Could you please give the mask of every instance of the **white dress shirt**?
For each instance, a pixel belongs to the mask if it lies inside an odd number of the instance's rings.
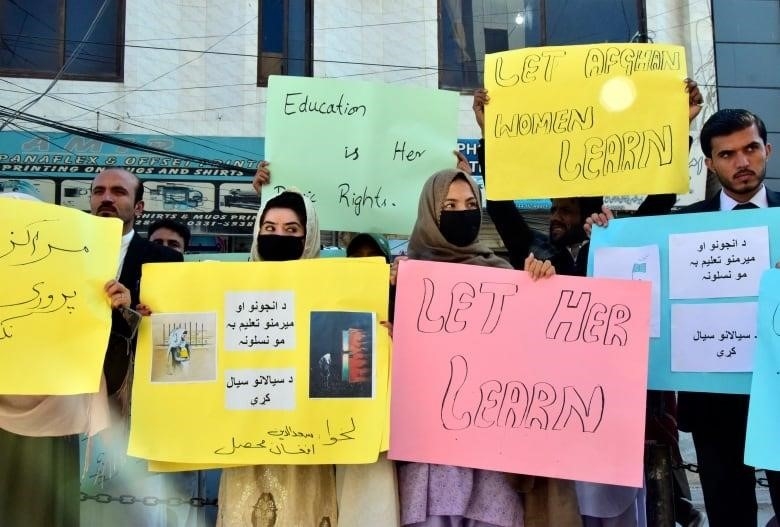
[[[766,188],[763,184],[759,190],[749,201],[759,208],[767,208],[768,204]],[[726,211],[731,210],[740,203],[735,200],[722,191],[720,192],[720,211]]]

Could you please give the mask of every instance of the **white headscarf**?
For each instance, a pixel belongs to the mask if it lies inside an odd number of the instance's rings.
[[[305,207],[306,215],[306,230],[303,253],[301,259],[317,258],[320,252],[321,240],[318,219],[313,205],[309,199],[297,188],[291,187],[284,191],[299,195],[302,199]],[[260,220],[266,208],[267,203],[257,212],[253,230],[253,237],[250,255],[250,261],[261,261],[257,246],[257,238],[260,231]]]

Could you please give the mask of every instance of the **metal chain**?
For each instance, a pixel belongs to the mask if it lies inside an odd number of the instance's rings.
[[[115,502],[126,505],[141,504],[148,507],[163,505],[177,507],[183,505],[199,508],[210,506],[217,507],[217,499],[210,500],[202,497],[195,497],[187,499],[178,497],[164,498],[160,498],[153,496],[136,497],[136,496],[124,494],[119,496],[114,496],[104,493],[98,493],[93,496],[81,491],[79,500],[84,501],[92,500],[104,504]]]
[[[125,494],[118,496],[114,496],[104,493],[99,493],[95,495],[90,495],[84,492],[80,492],[80,501],[92,500],[100,503],[107,504],[112,502],[116,502],[126,505],[130,505],[138,503],[148,507],[163,505],[177,507],[183,505],[187,505],[197,508],[208,507],[212,506],[215,507],[219,504],[217,499],[210,500],[202,497],[193,497],[187,500],[179,497],[163,498],[152,496],[137,497]],[[697,464],[693,463],[680,463],[673,467],[675,469],[684,469],[692,473],[699,473],[699,468]],[[761,487],[768,488],[768,481],[766,477],[760,477],[756,476],[756,483]],[[756,470],[756,474],[764,471]]]
[[[685,462],[677,464],[672,468],[677,469],[681,468],[693,473],[699,473],[699,468],[697,464],[693,463],[683,463]],[[763,473],[763,469],[756,469],[755,471],[756,475],[755,479],[757,484],[761,487],[768,488],[769,486],[767,477],[759,477],[758,474]]]

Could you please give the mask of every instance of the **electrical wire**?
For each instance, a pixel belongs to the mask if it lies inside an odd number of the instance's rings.
[[[67,121],[81,121],[90,114],[95,113],[102,115],[121,123],[163,135],[174,137],[164,132],[165,128],[161,127],[153,128],[151,124],[135,121],[128,115],[127,119],[111,112],[99,111],[106,106],[134,92],[145,92],[174,91],[235,86],[255,86],[254,82],[232,85],[220,85],[199,87],[145,88],[151,83],[197,59],[197,57],[190,61],[136,88],[129,90],[119,97],[95,107],[75,102],[52,94],[42,94],[85,111]],[[430,72],[394,80],[390,82],[400,82],[428,76],[444,71],[463,71],[462,68],[446,68],[426,66],[387,64],[352,61],[314,59],[313,62],[376,67],[381,68],[394,68],[378,71],[349,74],[331,77],[336,78],[355,76],[374,75],[388,72],[409,71],[426,71]],[[201,55],[221,55],[258,58],[256,54],[213,51],[213,47],[230,37],[243,35],[236,33],[255,19],[254,18],[229,34],[220,36],[220,40],[205,50],[199,50],[154,46],[140,46],[125,44],[125,47],[197,53]],[[251,106],[265,104],[261,101],[246,104],[172,112],[164,114],[149,114],[135,117],[149,117],[163,115],[172,115]],[[655,14],[648,18],[657,17],[669,12],[684,8],[702,0],[696,0],[685,5],[673,8],[661,13]],[[343,26],[328,28],[319,28],[316,30],[342,29],[373,26],[364,24],[355,26]],[[229,155],[236,155],[231,153],[214,149],[204,144],[191,141],[198,146],[216,151]],[[57,95],[92,95],[84,92],[58,92]],[[398,24],[431,21],[436,19],[424,19],[420,20],[397,22]],[[206,37],[172,37],[167,40],[184,40],[192,38],[208,38]],[[127,42],[160,41],[165,39],[127,40]],[[29,90],[35,96],[43,96],[34,91],[15,84],[9,83],[18,87]],[[502,13],[493,13],[475,17],[482,18],[499,15]],[[484,60],[474,60],[475,72],[479,71],[478,64]],[[96,95],[115,92],[102,91],[91,93]],[[178,135],[186,135],[169,129],[168,131]],[[692,25],[700,20],[681,25]],[[376,25],[394,25],[396,22]],[[251,155],[255,153],[237,149]],[[513,10],[503,14],[514,14]],[[205,140],[213,144],[218,144],[217,142]],[[297,60],[288,56],[287,60]],[[103,45],[116,46],[116,43]],[[585,35],[577,38],[584,38],[589,35]]]
[[[59,150],[61,150],[73,155],[79,155],[73,151],[62,145],[58,144],[54,142],[44,135],[38,133],[22,126],[18,122],[13,122],[8,125],[17,129],[21,132],[27,135],[36,139],[44,141],[50,145],[55,147]]]
[[[15,119],[50,128],[71,134],[122,147],[133,150],[196,163],[207,166],[234,171],[239,171],[248,176],[254,175],[256,169],[237,166],[222,162],[187,154],[183,154],[169,150],[155,147],[109,135],[96,132],[30,114],[0,105],[0,117],[4,117],[18,114]]]
[[[54,86],[66,70],[75,60],[82,48],[88,40],[106,9],[109,0],[104,0],[88,28],[83,39],[77,46],[66,62],[64,63],[45,90],[33,100],[27,103],[18,110],[20,112],[28,110],[45,96]],[[14,119],[11,117],[0,125],[0,132],[4,129],[9,122]]]
[[[280,60],[291,61],[299,61],[310,60],[314,63],[388,68],[431,71],[438,72],[461,72],[461,68],[451,68],[436,66],[429,66],[406,64],[394,64],[358,61],[323,59],[314,58],[310,59],[286,56],[280,56]],[[200,55],[211,55],[258,59],[258,53],[247,53],[216,51],[210,49],[231,35],[225,35],[221,40],[204,50],[173,47],[153,46],[144,46],[125,44],[124,47],[150,50],[192,53]],[[696,20],[671,27],[654,29],[655,32],[696,24],[702,18]],[[653,15],[647,19],[654,18],[682,8],[678,7]],[[140,87],[131,89],[131,93],[139,90],[157,79],[152,79]],[[600,31],[586,34],[576,38],[581,38],[600,34]],[[343,28],[350,28],[369,27],[370,25],[360,26],[343,26]],[[470,61],[476,64],[484,62],[483,58]],[[178,66],[177,69],[193,61],[192,60]],[[176,70],[175,69],[159,76],[162,77]],[[113,43],[104,43],[108,46],[118,46]],[[696,2],[689,2],[689,6]],[[110,101],[104,104],[109,104],[114,101]]]
[[[200,148],[212,151],[232,157],[235,157],[250,161],[255,161],[256,152],[249,151],[238,147],[225,145],[222,143],[202,137],[197,140],[189,137],[185,134],[159,126],[153,127],[144,123],[135,123],[132,119],[126,120],[110,112],[96,112],[102,115],[121,123],[141,129],[182,142],[194,145]],[[50,93],[46,96],[54,100],[74,107],[82,110],[93,111],[90,107],[84,105],[70,100],[58,97]],[[35,91],[2,78],[0,78],[1,81],[26,90],[32,93],[36,93]],[[231,152],[220,149],[222,148],[231,148]],[[219,146],[220,148],[211,147],[209,144]]]
[[[199,54],[199,56],[178,65],[172,69],[144,83],[139,89],[143,88],[156,81],[178,70],[199,59],[204,54]],[[234,30],[224,37],[220,39],[206,49],[207,52],[214,48],[235,33],[239,31],[254,21],[259,17],[255,16]],[[111,100],[96,107],[95,110],[98,110],[109,104],[112,104],[122,99],[135,92],[137,90],[128,90],[118,97]]]

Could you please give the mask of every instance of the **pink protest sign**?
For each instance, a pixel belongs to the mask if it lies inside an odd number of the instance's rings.
[[[396,302],[392,380],[390,455],[393,459],[452,465],[638,487],[642,486],[644,430],[650,315],[650,282],[555,276],[551,279],[532,282],[524,272],[472,266],[413,261],[401,263]]]

